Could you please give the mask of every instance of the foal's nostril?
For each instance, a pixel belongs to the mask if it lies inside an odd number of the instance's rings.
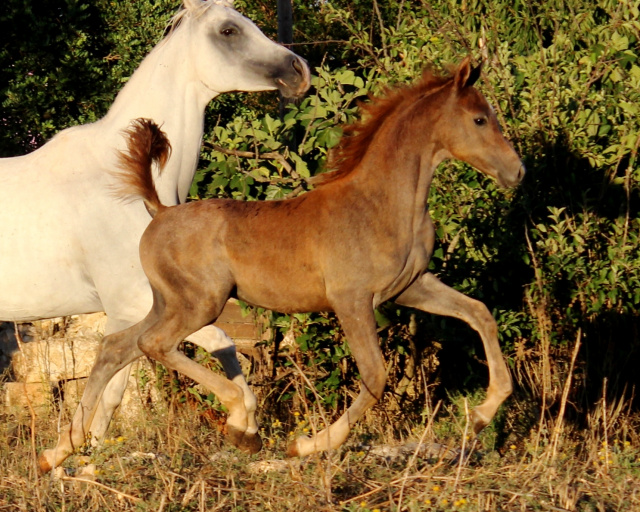
[[[517,179],[518,177],[518,181],[521,181],[524,177],[526,173],[526,169],[524,165],[525,164],[522,164],[519,169]]]

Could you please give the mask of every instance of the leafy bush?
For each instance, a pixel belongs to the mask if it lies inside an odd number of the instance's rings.
[[[577,339],[582,341],[570,400],[578,411],[588,411],[602,392],[600,383],[609,378],[608,393],[621,394],[635,383],[639,357],[639,207],[640,83],[638,3],[630,0],[554,0],[526,2],[471,0],[429,2],[338,1],[296,4],[295,50],[308,58],[315,71],[312,91],[298,104],[290,104],[280,118],[272,95],[229,95],[215,100],[207,114],[207,134],[200,167],[191,190],[193,199],[222,196],[250,200],[283,198],[304,192],[325,168],[328,152],[338,142],[342,125],[358,117],[357,104],[387,85],[415,80],[427,64],[439,70],[469,54],[485,63],[481,89],[495,108],[504,129],[528,167],[528,177],[517,191],[504,191],[469,167],[455,162],[444,164],[436,174],[429,205],[438,230],[438,242],[430,269],[455,288],[487,303],[498,321],[500,338],[523,393],[548,407],[556,404],[570,368],[570,353]],[[167,0],[142,2],[102,1],[92,3],[58,0],[43,3],[37,13],[22,3],[9,0],[1,10],[0,81],[2,85],[1,152],[8,156],[33,149],[59,129],[103,116],[120,86],[155,42],[177,5]],[[418,314],[390,305],[377,312],[382,342],[390,362],[390,401],[411,377],[420,397],[440,381],[440,389],[474,389],[485,385],[484,355],[476,335],[457,321]],[[288,317],[273,315],[273,345],[288,335],[297,339],[301,355],[277,360],[280,365],[312,365],[321,400],[339,410],[344,396],[336,394],[337,384],[355,387],[357,375],[342,356],[344,339],[331,316]],[[236,5],[275,36],[274,3],[261,0],[237,0]],[[283,380],[280,397],[292,397],[287,382]],[[428,364],[429,373],[412,371],[421,364]]]
[[[415,80],[426,64],[438,67],[460,60],[467,52],[485,61],[482,90],[494,105],[506,133],[525,160],[529,174],[520,190],[507,193],[465,165],[446,163],[436,175],[429,205],[438,229],[438,245],[430,268],[454,287],[489,304],[499,322],[501,340],[524,392],[555,402],[566,376],[569,352],[578,335],[585,336],[580,365],[589,378],[580,393],[591,390],[581,404],[586,407],[599,395],[603,376],[618,376],[618,394],[634,375],[633,368],[638,361],[638,320],[640,255],[638,251],[638,187],[640,176],[637,159],[639,141],[640,69],[637,50],[640,31],[637,6],[629,2],[599,2],[597,6],[582,0],[523,3],[475,1],[412,5],[391,2],[384,13],[373,13],[373,22],[366,24],[358,14],[359,5],[338,7],[333,3],[322,4],[323,21],[338,27],[349,38],[342,48],[341,61],[332,54],[333,62],[348,62],[348,67],[317,66],[312,91],[300,105],[291,105],[282,121],[271,116],[238,119],[215,128],[213,139],[228,150],[258,154],[278,153],[283,159],[242,158],[214,151],[205,153],[208,164],[200,171],[192,191],[197,197],[225,196],[247,199],[277,199],[306,190],[309,177],[323,171],[328,150],[339,140],[339,124],[352,121],[357,114],[355,103],[386,84]],[[477,386],[486,378],[477,361],[485,359],[475,334],[456,322],[417,315],[418,332],[442,346],[438,376],[448,387]],[[388,307],[391,325],[407,325],[410,313]],[[299,332],[298,341],[310,358],[328,346],[309,346],[307,333]],[[409,338],[426,345],[408,334],[394,350],[409,351]]]

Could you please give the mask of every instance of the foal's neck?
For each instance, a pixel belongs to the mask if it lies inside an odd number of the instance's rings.
[[[353,182],[367,189],[367,197],[378,197],[387,204],[394,203],[397,211],[406,210],[407,214],[412,215],[416,212],[422,213],[426,207],[429,190],[435,169],[444,158],[438,147],[430,130],[420,130],[421,126],[407,126],[404,117],[401,113],[386,121],[380,128],[360,164],[354,171]]]

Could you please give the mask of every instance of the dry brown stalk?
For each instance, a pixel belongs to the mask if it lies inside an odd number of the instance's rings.
[[[608,431],[609,427],[607,421],[607,407],[606,403],[607,397],[607,380],[606,376],[603,380],[603,396],[602,400],[603,418],[603,430],[604,440],[603,447],[604,451],[605,463],[604,471],[605,475],[608,473],[609,461],[609,454]]]
[[[463,433],[462,440],[461,453],[457,470],[456,477],[454,485],[454,489],[458,489],[458,485],[461,471],[466,459],[465,455],[466,443],[468,434],[469,420],[469,411],[467,398],[465,396],[464,400],[465,412],[465,427]]]
[[[328,503],[332,503],[333,499],[331,485],[332,476],[331,473],[331,459],[333,451],[332,450],[327,453],[328,460],[323,477],[322,481],[325,492],[325,498]],[[309,388],[313,393],[318,403],[322,403],[322,399],[318,394],[314,386],[291,355],[287,354],[287,357],[292,364],[296,369]],[[330,422],[326,416],[322,407],[319,407],[318,410],[326,429],[330,423]],[[312,426],[313,435],[316,435],[317,431],[316,426],[310,422],[311,428]],[[308,410],[306,402],[304,407]],[[309,419],[312,417],[309,413]]]
[[[432,414],[429,418],[428,422],[422,434],[419,442],[415,450],[404,471],[404,474],[402,479],[402,483],[399,495],[397,507],[398,511],[402,509],[402,504],[404,489],[409,475],[409,471],[413,466],[420,450],[421,445],[423,444],[427,434],[430,430],[430,426],[432,426],[435,416],[439,409],[442,402],[440,400],[436,405]]]
[[[164,507],[166,503],[167,496],[164,492],[161,496],[161,498],[159,506],[157,512],[163,512]]]
[[[94,480],[86,478],[82,478],[66,476],[63,476],[59,479],[62,481],[66,481],[90,484],[106,490],[115,494],[120,497],[125,498],[137,503],[142,501],[141,499],[118,490],[100,483]]]
[[[181,506],[184,507],[189,503],[195,494],[202,481],[203,480],[196,480],[196,481],[185,494],[182,499]]]
[[[246,158],[260,160],[276,160],[290,175],[295,172],[285,157],[281,153],[275,152],[270,152],[262,153],[238,150],[226,148],[217,144],[209,142],[204,142],[204,146],[215,151],[231,156],[235,156],[241,158]],[[262,179],[256,177],[257,181],[262,181]],[[265,178],[264,181],[272,181]]]
[[[556,420],[553,432],[553,436],[552,449],[550,458],[550,462],[554,462],[556,457],[558,442],[561,434],[566,406],[571,385],[574,367],[577,356],[581,344],[582,332],[579,328],[573,351],[567,377],[566,379],[559,411]]]
[[[318,394],[315,388],[311,382],[294,359],[289,355],[286,356],[298,372],[306,384],[313,393],[318,403],[322,403],[322,399]],[[320,415],[325,426],[330,424],[330,422],[324,413],[324,411],[322,408],[318,408]],[[316,427],[314,424],[310,424],[314,435],[317,433]]]
[[[27,390],[26,381],[23,382],[24,392],[30,414],[30,433],[31,449],[33,461],[33,467],[36,484],[39,479],[39,475],[37,459],[37,453],[35,436],[36,426],[36,415]],[[23,341],[16,322],[14,322],[14,331],[17,344],[20,351],[25,358],[23,350]],[[36,494],[38,502],[42,507],[42,503],[40,495],[39,486],[36,485]]]
[[[529,235],[528,225],[525,231],[525,237],[529,254],[533,265],[536,285],[541,298],[535,305],[529,295],[526,300],[531,313],[538,323],[538,332],[540,333],[542,353],[542,383],[541,387],[542,395],[542,401],[540,418],[537,432],[535,449],[538,449],[544,425],[544,420],[547,403],[547,396],[551,389],[550,350],[550,342],[551,322],[547,315],[547,306],[542,279],[542,272],[534,251]]]

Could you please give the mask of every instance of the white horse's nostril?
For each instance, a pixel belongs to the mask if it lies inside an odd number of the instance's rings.
[[[304,76],[305,67],[302,61],[296,56],[293,60],[292,62],[292,66],[297,73],[302,76]]]

